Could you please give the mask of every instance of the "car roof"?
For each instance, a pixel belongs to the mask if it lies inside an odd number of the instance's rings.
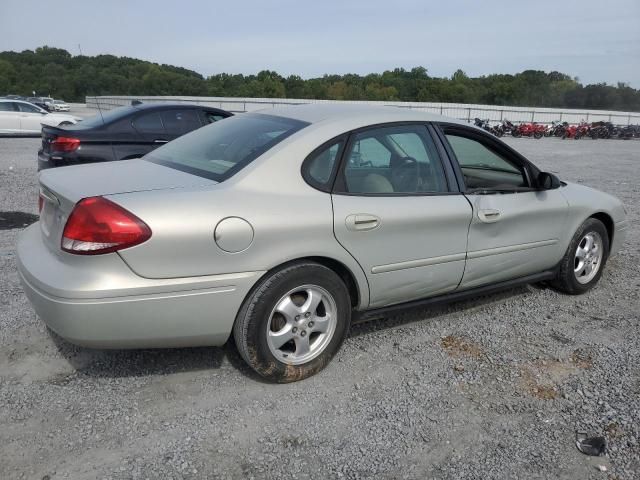
[[[33,103],[24,100],[0,98],[0,102],[9,102],[24,103],[32,105],[31,104]]]
[[[313,104],[306,104],[279,106],[256,111],[256,113],[278,116],[298,120],[312,124],[321,122],[344,121],[358,122],[363,121],[370,125],[389,122],[414,121],[440,122],[455,123],[466,125],[468,124],[456,119],[428,112],[403,107],[360,104],[337,103],[333,104]]]
[[[204,105],[193,104],[191,103],[167,102],[155,102],[153,103],[141,103],[133,105],[123,105],[126,107],[130,107],[134,109],[142,111],[143,110],[163,109],[168,108],[195,108],[202,109],[221,110],[221,109]]]

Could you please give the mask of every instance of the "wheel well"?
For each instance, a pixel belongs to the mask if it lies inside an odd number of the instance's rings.
[[[349,292],[352,307],[356,308],[359,304],[360,299],[358,287],[354,277],[352,273],[345,265],[338,261],[327,257],[308,257],[307,259],[321,264],[334,271],[344,282]]]
[[[614,223],[612,218],[607,214],[603,212],[599,212],[591,216],[590,218],[594,218],[600,221],[604,224],[608,234],[609,241],[609,245],[611,245],[613,241],[614,229]]]
[[[279,270],[290,264],[299,262],[312,261],[322,265],[330,269],[342,279],[348,290],[352,307],[356,309],[359,304],[360,298],[358,286],[354,277],[350,269],[340,262],[329,257],[315,256],[294,259],[270,269],[265,275],[276,270]]]

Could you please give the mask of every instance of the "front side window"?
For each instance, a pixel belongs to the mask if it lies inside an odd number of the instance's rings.
[[[155,150],[144,158],[149,161],[218,181],[223,181],[291,135],[308,125],[307,123],[287,118],[263,114],[248,113],[231,117],[222,122],[216,122],[187,134]]]
[[[346,192],[357,194],[419,194],[444,192],[448,191],[445,175],[437,150],[425,126],[419,125],[406,125],[402,126],[385,127],[368,130],[355,134],[348,148],[344,170],[344,184]]]
[[[454,134],[447,133],[446,137],[455,154],[463,174],[467,191],[487,190],[491,191],[528,189],[528,182],[523,168],[509,161],[477,140]]]
[[[164,128],[160,116],[157,112],[152,112],[141,115],[137,117],[133,120],[133,125],[136,130],[141,133],[164,133]]]
[[[212,112],[204,111],[204,117],[207,124],[213,123],[222,119],[226,118],[225,116],[218,114]]]
[[[196,110],[168,110],[161,113],[161,116],[167,133],[174,135],[181,135],[201,127],[201,123]]]

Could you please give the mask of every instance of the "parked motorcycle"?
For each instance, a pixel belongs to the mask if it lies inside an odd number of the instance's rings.
[[[535,123],[525,123],[521,124],[515,129],[511,131],[512,136],[517,137],[523,136],[534,137],[535,139],[539,139],[543,137],[546,129],[545,125],[540,125]]]
[[[569,124],[567,122],[553,121],[546,131],[544,136],[562,137],[566,128]]]
[[[578,126],[574,138],[576,140],[590,135],[590,125],[584,122],[581,122]]]
[[[611,137],[611,133],[614,129],[613,125],[609,122],[605,122],[601,121],[602,122],[594,122],[592,123],[589,131],[589,135],[592,139],[596,140],[600,138],[606,139]]]
[[[504,133],[504,129],[503,131],[502,126],[503,125],[491,126],[488,119],[484,120],[478,118],[474,118],[474,125],[479,127],[492,134],[498,137],[502,137]]]
[[[640,126],[636,125],[629,125],[618,128],[617,138],[627,140],[636,137],[640,137]]]
[[[587,123],[582,122],[577,125],[567,125],[562,136],[562,139],[571,138],[577,140],[585,136],[589,135],[590,127]]]

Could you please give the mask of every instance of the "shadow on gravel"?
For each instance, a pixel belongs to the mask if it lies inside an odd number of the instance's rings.
[[[380,330],[390,329],[417,322],[424,321],[443,315],[457,312],[462,313],[466,311],[487,305],[489,305],[531,292],[546,287],[541,285],[526,285],[523,286],[487,295],[480,296],[466,300],[445,304],[411,308],[397,313],[392,316],[377,317],[352,326],[349,336],[356,337]]]
[[[135,377],[192,372],[215,369],[219,369],[225,365],[225,358],[229,364],[243,375],[255,381],[266,382],[242,360],[233,342],[229,341],[223,347],[199,347],[167,349],[136,349],[118,350],[96,349],[86,348],[71,344],[51,330],[47,329],[49,335],[59,352],[79,374],[93,377],[112,378]]]
[[[38,220],[40,216],[24,212],[9,211],[11,212],[0,212],[0,230],[6,230],[19,228],[23,228],[30,225]]]
[[[80,347],[67,342],[51,330],[47,329],[52,340],[60,353],[79,374],[94,377],[112,378],[133,377],[191,372],[223,368],[226,362],[241,374],[257,382],[268,383],[247,365],[240,356],[232,340],[221,347],[203,347],[164,349],[103,350]],[[462,313],[469,310],[498,302],[531,292],[531,288],[545,288],[537,286],[525,286],[497,293],[455,303],[424,308],[415,308],[387,317],[382,317],[352,326],[349,337],[357,337],[381,330],[395,328],[420,321],[425,321],[443,315],[457,312]]]

